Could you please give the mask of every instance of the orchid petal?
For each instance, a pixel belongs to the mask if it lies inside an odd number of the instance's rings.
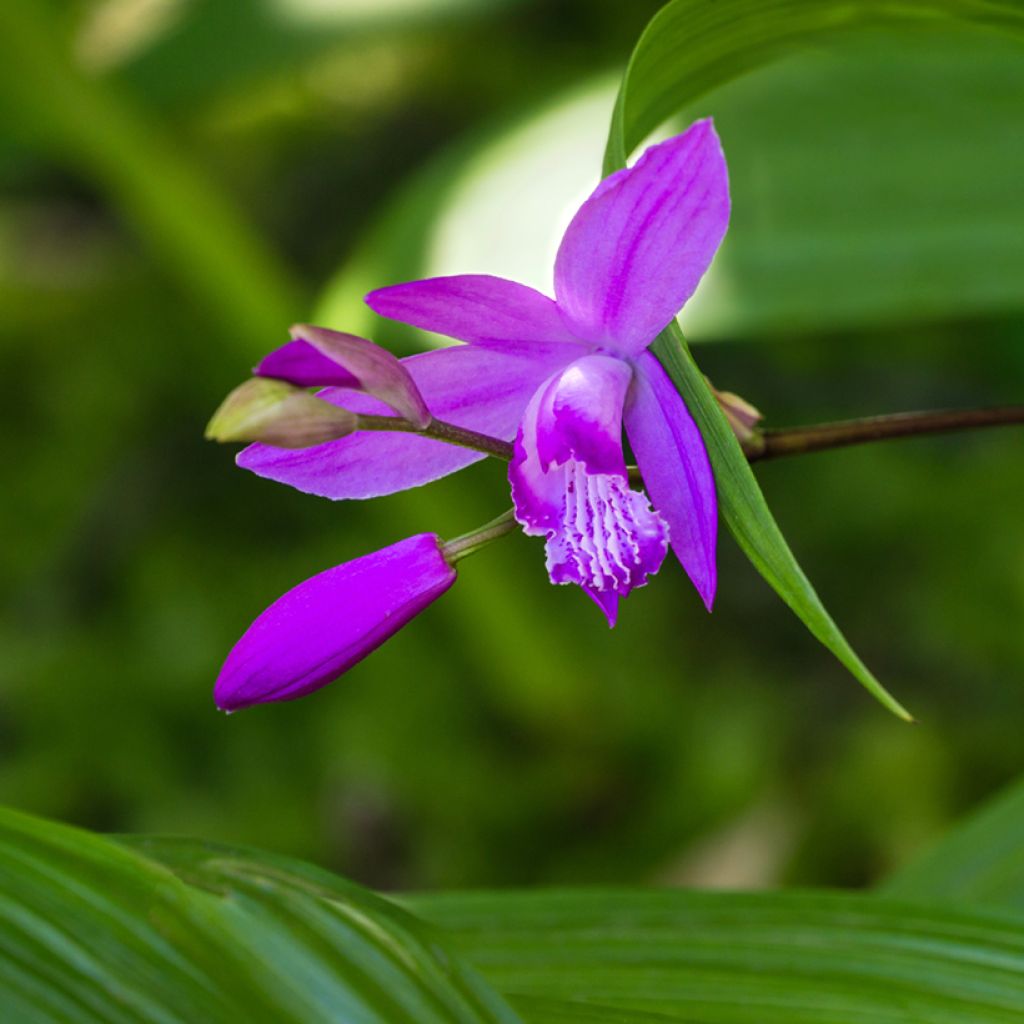
[[[336,362],[322,353],[306,340],[299,339],[290,341],[269,353],[252,371],[256,376],[282,380],[300,387],[314,387],[337,386],[358,388],[360,382],[354,375]]]
[[[614,626],[618,599],[656,573],[666,555],[669,530],[642,494],[629,489],[621,441],[623,405],[633,372],[625,361],[602,355],[585,356],[546,380],[529,402],[516,442],[516,448],[509,474],[516,516],[527,534],[546,537],[547,569],[553,584],[578,583],[595,601]]]
[[[579,345],[579,341],[566,327],[554,301],[531,288],[506,279],[487,275],[462,275],[421,280],[379,289],[366,296],[366,302],[378,314],[426,330],[471,343],[513,349],[536,342]]]
[[[240,452],[237,464],[264,477],[291,485],[302,491],[334,499],[362,499],[398,492],[442,477],[484,458],[484,454],[411,433],[367,431],[309,449],[288,451],[255,444]],[[528,357],[463,345],[419,354],[403,360],[435,417],[501,439],[512,440],[531,394],[552,372],[568,362],[576,350],[567,353],[563,346],[533,346]],[[320,397],[362,413],[386,412],[378,402],[347,389],[327,389]]]
[[[273,603],[252,624],[228,655],[215,686],[214,698],[219,708],[230,711],[265,702],[294,700],[327,685],[369,654],[453,585],[457,572],[444,560],[437,536],[423,533],[321,573],[301,583]]]
[[[376,397],[420,429],[429,424],[431,417],[423,398],[407,370],[399,359],[385,349],[366,339],[353,335],[309,325],[296,325],[291,328],[292,341],[271,353],[255,368],[255,375],[285,380],[300,386],[338,386],[355,388]]]
[[[578,211],[564,235],[556,258],[555,291],[559,308],[574,335],[629,356],[643,351],[682,308],[710,264],[726,230],[729,216],[728,174],[720,144],[710,119],[693,124],[686,132],[646,150],[636,164],[605,179]]]
[[[672,548],[710,611],[716,587],[717,502],[713,475],[703,439],[680,395],[653,354],[644,352],[637,360],[633,385],[625,410],[626,432],[638,462],[644,485],[660,514],[669,523]]]

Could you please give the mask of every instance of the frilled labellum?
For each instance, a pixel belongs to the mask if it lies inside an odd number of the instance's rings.
[[[419,534],[316,575],[284,594],[255,620],[230,653],[215,684],[214,696],[217,707],[229,712],[260,703],[291,700],[302,697],[330,683],[367,656],[450,588],[457,573],[445,558],[436,534]]]

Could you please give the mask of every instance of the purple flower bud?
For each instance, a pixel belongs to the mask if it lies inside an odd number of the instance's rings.
[[[279,598],[255,620],[229,654],[215,685],[214,698],[218,708],[229,712],[258,703],[297,699],[331,682],[368,655],[447,590],[456,579],[456,571],[444,558],[437,535],[421,534],[323,572],[303,582]]]
[[[431,422],[431,415],[419,390],[407,368],[393,354],[364,338],[315,326],[295,325],[289,330],[293,340],[267,355],[254,370],[256,376],[274,378],[304,387],[338,386],[356,389],[379,399],[419,429],[425,428]]]

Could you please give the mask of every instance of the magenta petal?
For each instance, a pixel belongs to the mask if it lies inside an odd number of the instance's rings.
[[[313,387],[336,386],[358,388],[359,382],[355,376],[331,359],[324,355],[308,342],[302,339],[290,341],[267,355],[253,370],[254,375],[282,380],[300,387]]]
[[[366,303],[380,315],[466,342],[514,348],[535,342],[580,344],[566,327],[554,301],[531,288],[502,278],[485,275],[462,275],[421,280],[379,289],[366,296]]]
[[[263,445],[251,445],[239,454],[237,464],[267,478],[286,483],[302,491],[334,499],[369,498],[400,491],[435,480],[484,458],[483,454],[413,434],[370,430],[308,449],[287,451]],[[403,361],[436,417],[463,427],[511,441],[532,393],[554,370],[565,365],[578,350],[565,351],[564,345],[531,347],[529,356],[509,354],[470,346],[458,346],[415,355]],[[387,412],[372,400],[347,390],[327,391],[321,396],[358,412]]]
[[[421,534],[321,573],[293,588],[271,605],[253,623],[231,651],[215,684],[214,697],[219,708],[231,711],[263,702],[293,700],[328,684],[372,652],[450,587],[457,573],[443,558],[436,535]]]
[[[338,386],[354,388],[379,399],[418,428],[426,427],[431,417],[425,402],[409,372],[399,359],[385,349],[366,339],[346,333],[308,325],[295,325],[290,330],[293,341],[269,354],[255,369],[256,375],[281,379],[300,386]]]
[[[728,176],[721,146],[710,119],[693,124],[686,132],[646,150],[637,163],[603,181],[575,215],[561,242],[555,265],[555,294],[566,323],[579,337],[631,356],[643,351],[682,308],[710,264],[726,230],[729,216]]]
[[[708,610],[712,608],[716,587],[717,502],[714,479],[703,439],[682,399],[657,359],[650,353],[643,353],[637,361],[634,381],[625,412],[626,431],[638,462],[644,485],[660,514],[669,523],[672,548],[700,594]]]
[[[651,508],[645,495],[629,489],[622,449],[622,409],[633,371],[623,360],[595,354],[581,358],[546,381],[530,401],[519,432],[509,474],[516,516],[527,534],[545,537],[549,577],[556,584],[577,583],[592,597],[614,626],[618,600],[658,571],[668,548],[668,527]]]

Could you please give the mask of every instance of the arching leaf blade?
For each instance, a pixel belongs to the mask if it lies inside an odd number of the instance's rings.
[[[882,705],[905,721],[913,720],[907,709],[886,690],[859,658],[829,614],[797,561],[770,511],[748,461],[687,347],[678,326],[673,323],[659,338],[654,347],[655,352],[682,395],[702,434],[712,463],[721,514],[739,545],[758,571],[808,628]]]
[[[162,863],[143,849],[8,810],[0,812],[0,1020],[69,1024],[225,1024],[241,1021],[263,1024],[392,1024],[401,1019],[433,1024],[516,1024],[518,1018],[457,956],[443,948],[440,939],[401,910],[354,885],[333,879],[329,889],[234,851],[207,849],[200,864]]]

